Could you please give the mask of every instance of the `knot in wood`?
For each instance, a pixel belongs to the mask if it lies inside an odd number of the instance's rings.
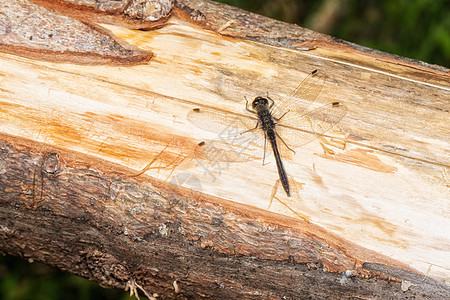
[[[173,0],[132,0],[123,12],[128,18],[135,19],[143,21],[141,22],[150,21],[154,22],[168,17],[172,9],[173,4]]]

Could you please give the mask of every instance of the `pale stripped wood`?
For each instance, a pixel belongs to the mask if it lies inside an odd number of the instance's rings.
[[[0,68],[2,75],[0,109],[0,132],[6,133],[82,152],[135,169],[137,174],[149,164],[146,173],[162,180],[171,180],[181,173],[192,173],[200,179],[202,192],[266,209],[277,178],[276,168],[273,161],[264,166],[258,161],[217,166],[192,157],[193,150],[198,142],[217,137],[190,124],[185,117],[191,109],[200,106],[220,106],[226,111],[244,113],[244,96],[250,98],[268,93],[275,101],[291,92],[308,73],[317,68],[327,75],[325,86],[316,101],[318,106],[340,100],[349,108],[346,116],[328,135],[296,150],[296,155],[282,150],[287,172],[297,183],[293,197],[288,198],[279,187],[270,207],[271,211],[299,218],[304,218],[353,242],[396,259],[440,281],[448,282],[450,275],[450,211],[448,174],[449,160],[449,121],[448,114],[450,94],[449,76],[440,73],[413,70],[409,67],[371,59],[369,66],[346,61],[350,54],[321,49],[307,52],[288,50],[250,42],[238,41],[172,20],[172,24],[155,31],[135,31],[112,26],[105,26],[120,38],[143,49],[151,49],[156,55],[149,63],[133,67],[83,66],[35,61],[0,53]],[[417,73],[422,73],[426,81],[417,80]],[[203,166],[217,171],[205,173]],[[412,79],[407,75],[416,71]]]

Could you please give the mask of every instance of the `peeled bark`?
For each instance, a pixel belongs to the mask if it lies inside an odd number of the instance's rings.
[[[51,8],[71,22],[80,22],[89,28],[98,28],[99,40],[115,41],[126,49],[122,56],[82,47],[78,53],[49,45],[29,44],[23,47],[35,50],[15,52],[16,46],[1,40],[0,67],[2,74],[0,109],[0,249],[4,252],[42,262],[116,288],[143,288],[149,296],[160,297],[237,299],[242,298],[402,298],[407,297],[444,299],[449,297],[448,222],[448,101],[450,94],[448,70],[378,52],[304,29],[208,1],[175,1],[170,18],[164,16],[154,30],[142,31],[111,25],[89,23],[79,15],[86,8],[93,21],[106,20],[111,23],[121,18],[119,12],[105,18],[105,12],[65,2],[40,0],[39,10]],[[263,167],[260,161],[215,165],[195,154],[198,142],[216,138],[189,123],[186,116],[194,107],[209,107],[235,114],[245,114],[245,96],[250,99],[268,93],[275,102],[291,92],[306,75],[317,68],[326,83],[315,103],[322,105],[338,101],[348,108],[347,114],[333,129],[292,153],[282,151],[283,160],[294,183],[292,197],[287,197],[281,188],[276,189],[277,172],[273,161]],[[70,29],[68,35],[77,36],[79,27]]]

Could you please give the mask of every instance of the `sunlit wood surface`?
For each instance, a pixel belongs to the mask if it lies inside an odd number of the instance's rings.
[[[82,153],[129,168],[136,174],[143,173],[162,181],[176,182],[188,174],[196,181],[184,183],[186,187],[196,189],[206,194],[311,222],[347,240],[395,259],[431,277],[447,283],[450,277],[449,164],[449,111],[450,88],[448,74],[369,56],[329,49],[297,51],[227,37],[173,19],[167,26],[154,31],[136,31],[108,25],[103,25],[120,38],[140,48],[151,50],[155,55],[149,63],[133,66],[84,66],[31,60],[9,54],[0,54],[1,91],[0,108],[0,132]],[[267,93],[276,101],[292,91],[307,74],[316,69],[325,77],[325,86],[315,102],[316,106],[337,101],[344,103],[348,109],[346,116],[325,136],[297,149],[295,155],[282,149],[287,171],[296,183],[292,197],[287,197],[281,187],[272,195],[278,177],[274,161],[270,159],[264,167],[260,161],[215,165],[192,156],[198,142],[218,137],[191,125],[185,117],[191,109],[198,107],[218,107],[229,112],[246,114],[244,96],[250,99]]]

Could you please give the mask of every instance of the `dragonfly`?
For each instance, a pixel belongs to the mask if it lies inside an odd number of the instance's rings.
[[[203,141],[197,145],[194,156],[212,161],[241,162],[262,158],[264,166],[266,155],[267,143],[271,146],[281,184],[287,196],[291,197],[291,190],[287,173],[280,155],[279,146],[283,146],[289,151],[296,153],[293,149],[309,143],[332,128],[345,116],[347,109],[342,102],[333,102],[308,111],[308,109],[320,93],[324,84],[324,80],[319,74],[318,70],[314,70],[305,77],[295,89],[281,100],[275,102],[268,94],[264,97],[259,95],[250,104],[246,97],[245,114],[239,113],[233,113],[225,111],[219,106],[207,108],[195,108],[188,113],[187,118],[189,122],[201,129],[218,134],[218,138],[207,142]]]

